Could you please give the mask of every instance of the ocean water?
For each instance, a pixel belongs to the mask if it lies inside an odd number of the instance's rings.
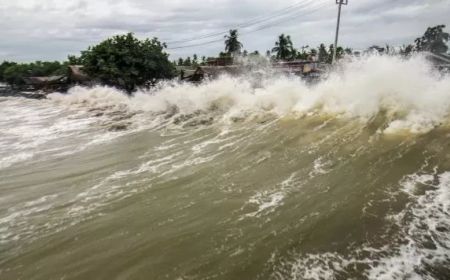
[[[450,279],[450,77],[437,72],[420,56],[405,60],[393,57],[374,56],[345,63],[319,83],[308,84],[296,77],[269,75],[223,77],[199,85],[166,83],[150,91],[141,91],[131,96],[109,87],[73,88],[66,94],[54,93],[42,101],[15,97],[0,97],[0,279],[349,279]]]

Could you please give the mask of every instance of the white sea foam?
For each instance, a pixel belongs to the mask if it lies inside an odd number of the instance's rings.
[[[7,156],[3,158],[0,158],[0,169],[4,168],[9,167],[14,164],[20,162],[31,159],[33,157],[33,153],[30,153],[22,152],[16,154]]]
[[[273,211],[278,207],[283,204],[283,200],[285,197],[285,193],[281,192],[270,193],[268,192],[258,192],[258,193],[251,197],[248,201],[248,203],[254,204],[258,206],[258,208],[255,212],[248,213],[244,216],[251,217],[257,217],[263,214],[264,213],[265,214],[269,213]]]
[[[332,163],[332,162],[328,160],[324,160],[324,158],[322,157],[320,157],[313,161],[313,168],[311,172],[309,174],[310,177],[314,177],[316,175],[323,175],[328,173],[332,170],[329,169],[329,167]]]
[[[57,196],[49,195],[51,196],[45,196],[35,200],[27,202],[22,205],[18,205],[9,209],[6,215],[0,218],[0,243],[6,243],[12,240],[18,240],[24,237],[29,237],[36,233],[37,230],[35,225],[33,225],[31,221],[33,216],[41,214],[46,212],[53,207],[53,203],[47,202]]]
[[[295,178],[297,174],[294,172],[287,178],[277,185],[274,190],[267,190],[258,192],[249,198],[245,205],[250,205],[257,206],[257,208],[254,212],[247,213],[240,218],[242,219],[246,217],[260,217],[271,213],[284,204],[284,200],[288,194],[290,190],[295,184],[296,181]]]
[[[378,248],[367,246],[352,249],[353,255],[345,255],[335,252],[329,252],[314,254],[303,254],[291,261],[284,261],[275,274],[279,279],[336,279],[338,275],[346,275],[347,271],[356,265],[363,265],[370,268],[363,273],[367,279],[394,279],[435,279],[430,272],[430,267],[448,267],[450,263],[450,237],[449,233],[450,227],[450,172],[445,172],[441,174],[413,174],[405,177],[401,183],[402,191],[412,199],[394,220],[401,230],[400,236],[393,239],[400,239],[393,244]]]
[[[314,86],[308,86],[301,79],[293,77],[284,77],[268,78],[262,82],[262,87],[253,88],[251,78],[245,77],[234,78],[225,76],[199,85],[171,83],[159,86],[156,90],[136,92],[133,97],[129,97],[117,90],[105,87],[96,87],[90,88],[76,87],[70,90],[68,95],[53,94],[48,97],[56,103],[82,107],[92,107],[159,113],[193,114],[199,111],[208,111],[215,112],[215,119],[226,120],[248,117],[254,115],[270,113],[281,117],[288,115],[309,115],[313,113],[319,113],[367,120],[385,111],[389,119],[389,125],[384,129],[384,133],[395,133],[401,131],[408,131],[414,133],[424,133],[446,121],[450,110],[450,78],[433,72],[432,68],[424,58],[417,56],[410,59],[382,56],[374,56],[344,63],[340,69],[330,74],[327,79]]]
[[[30,100],[19,98],[9,98],[4,102],[5,108],[0,109],[0,130],[1,145],[5,149],[0,149],[0,169],[6,168],[15,165],[30,162],[31,159],[35,160],[42,155],[56,154],[65,149],[63,139],[73,138],[81,134],[85,133],[87,128],[92,124],[93,120],[89,118],[75,118],[71,112],[56,107],[44,100]],[[58,145],[54,145],[53,141],[58,141]]]
[[[433,183],[435,176],[428,174],[414,174],[406,177],[402,183],[403,191],[409,195],[413,200],[406,208],[401,216],[406,218],[397,222],[404,231],[406,244],[402,245],[397,249],[398,253],[381,259],[377,265],[372,267],[369,273],[369,279],[404,279],[406,274],[412,279],[423,279],[427,274],[426,278],[433,279],[432,277],[424,272],[424,265],[434,266],[436,263],[447,267],[450,263],[450,172],[446,172],[437,176],[439,182],[436,186]],[[424,194],[417,194],[417,186],[425,185],[426,189]],[[409,214],[407,218],[405,214]]]

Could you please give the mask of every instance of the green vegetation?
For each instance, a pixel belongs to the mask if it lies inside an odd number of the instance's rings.
[[[43,62],[39,61],[31,63],[25,63],[3,62],[0,66],[0,81],[3,81],[13,86],[22,86],[26,84],[24,78],[38,76],[66,75],[70,64],[83,65],[83,69],[91,78],[104,84],[121,88],[129,92],[133,91],[137,87],[146,85],[150,82],[160,79],[172,78],[174,74],[174,68],[168,59],[168,54],[163,51],[167,47],[155,38],[153,39],[139,40],[131,33],[124,35],[115,36],[106,40],[95,46],[91,47],[87,50],[82,52],[81,57],[69,56],[68,61],[61,63],[57,61],[53,62]]]
[[[57,61],[51,62],[46,62],[38,61],[30,63],[19,63],[4,61],[0,66],[0,81],[5,82],[13,86],[23,86],[25,83],[24,78],[34,76],[42,76],[65,75],[67,72],[68,62],[61,63]]]
[[[428,28],[422,37],[415,39],[415,47],[417,51],[427,51],[435,53],[447,53],[448,49],[447,43],[450,38],[450,34],[443,31],[446,26],[444,25],[436,25],[438,26]]]
[[[13,86],[19,87],[25,85],[25,77],[67,75],[67,65],[81,65],[90,78],[103,84],[117,87],[131,92],[138,87],[150,85],[158,80],[172,78],[175,73],[175,66],[183,66],[194,67],[208,64],[208,61],[214,61],[218,58],[201,56],[200,60],[198,55],[194,54],[186,59],[180,58],[172,63],[168,59],[168,55],[165,51],[166,45],[156,38],[141,40],[137,39],[131,32],[127,34],[115,36],[104,41],[81,52],[79,57],[71,56],[64,62],[46,62],[38,61],[30,63],[18,63],[6,61],[0,64],[0,82],[5,82]],[[309,60],[313,59],[322,63],[331,63],[334,45],[326,47],[324,43],[315,48],[303,46],[297,51],[289,35],[281,34],[278,38],[273,49],[267,50],[266,57],[271,60]],[[409,55],[414,52],[427,51],[435,53],[447,53],[450,34],[444,31],[446,25],[438,25],[427,29],[423,36],[416,39],[413,44],[405,46],[398,51],[388,45],[385,47],[373,46],[368,49],[383,53]],[[251,52],[244,50],[239,38],[238,30],[232,29],[225,37],[225,46],[224,51],[219,53],[218,60],[226,64],[231,64],[235,56],[240,55],[247,57],[261,57],[258,51]],[[348,48],[337,47],[337,59],[341,58],[346,54],[352,54],[352,50]]]
[[[290,60],[295,58],[296,54],[296,50],[294,49],[293,44],[289,35],[287,37],[283,34],[281,34],[278,39],[279,40],[275,43],[275,47],[271,51],[276,54],[276,56],[275,54],[276,59],[286,60]]]
[[[83,70],[91,77],[98,80],[104,84],[121,88],[129,92],[131,92],[140,86],[144,86],[159,79],[165,79],[173,77],[174,73],[174,69],[172,64],[168,59],[168,55],[164,50],[167,46],[156,38],[142,40],[136,39],[132,33],[123,35],[118,35],[108,39],[95,46],[91,47],[87,50],[82,52],[80,59],[84,67]]]
[[[294,46],[290,36],[282,33],[278,38],[273,49],[266,51],[266,57],[272,60],[309,60],[314,58],[321,63],[331,63],[334,45],[327,46],[322,43],[316,48],[312,48],[308,46],[302,46],[298,51]],[[439,25],[434,27],[429,27],[423,36],[415,40],[415,45],[411,44],[403,47],[399,51],[388,45],[381,47],[376,45],[369,47],[369,50],[376,51],[380,53],[409,55],[413,52],[428,51],[438,53],[444,53],[448,52],[448,46],[447,44],[450,39],[449,33],[444,32],[445,25]],[[239,35],[237,30],[230,30],[229,35],[225,36],[227,40],[225,42],[225,52],[220,52],[218,57],[231,59],[234,54],[239,53],[245,57],[249,57],[255,54],[259,55],[258,50],[250,53],[245,49],[241,54],[242,45],[239,41]],[[351,48],[338,46],[336,54],[337,59],[341,59],[345,55],[350,55],[354,52]],[[181,57],[178,62],[178,65],[192,65],[188,63],[180,63],[184,61]],[[207,63],[203,61],[198,65],[203,65]]]
[[[306,60],[313,56],[315,56],[310,53],[312,52],[308,52],[309,46],[302,46],[300,49],[300,51],[296,51],[295,58],[298,59],[302,60]]]
[[[318,53],[318,60],[323,63],[327,62],[329,57],[329,53],[328,53],[324,44],[322,44],[319,46]]]
[[[243,45],[238,39],[238,31],[235,29],[229,31],[229,35],[226,35],[225,38],[225,50],[227,54],[232,55],[232,56],[241,54],[241,50],[243,46]]]
[[[329,50],[322,43],[317,49],[307,46],[303,46],[298,50],[294,47],[290,35],[280,34],[274,48],[266,51],[266,57],[272,60],[293,60],[297,59],[304,60],[309,60],[317,57],[319,61],[323,63],[330,63],[332,59],[333,45],[330,45]],[[243,57],[257,57],[261,56],[258,50],[251,52],[245,50],[241,51],[243,47],[242,43],[239,42],[239,35],[237,30],[230,30],[229,35],[225,36],[225,51],[220,52],[218,56],[223,62],[232,61],[235,56],[240,55]],[[178,66],[192,66],[207,65],[207,59],[203,56],[201,63],[196,63],[196,54],[194,54],[194,58],[192,61],[190,57],[184,58],[186,59],[180,58],[172,64]],[[343,49],[342,47],[338,47],[337,54],[338,59],[342,58],[346,54],[351,54],[353,51],[349,48]],[[214,61],[218,58],[211,57],[208,60]]]
[[[286,36],[282,33],[275,44],[275,47],[271,50],[275,54],[274,58],[280,60],[295,60],[293,59],[307,60],[318,55],[318,61],[324,63],[331,63],[334,45],[329,45],[328,51],[324,44],[320,45],[317,50],[308,46],[302,46],[300,51],[299,51],[293,47],[293,44],[289,35]],[[346,48],[346,52],[342,47],[338,47],[336,55],[338,59],[342,58],[345,53],[349,54],[353,53],[350,48]]]
[[[422,37],[415,39],[414,44],[410,44],[406,46],[403,46],[400,50],[400,54],[407,56],[412,54],[414,52],[418,52],[427,51],[438,54],[443,54],[447,53],[449,49],[448,46],[448,42],[450,39],[450,34],[444,31],[446,25],[439,25],[432,27],[428,27],[426,31]]]
[[[13,62],[5,61],[1,64],[0,65],[0,82],[5,82],[5,79],[4,74],[5,70],[12,66],[16,65],[18,63]]]
[[[198,57],[195,53],[192,58],[191,60],[191,57],[187,57],[186,59],[180,58],[176,61],[173,62],[173,65],[176,66],[181,66],[196,67],[202,65],[206,65],[207,60],[205,56],[202,56],[201,61],[198,60]]]

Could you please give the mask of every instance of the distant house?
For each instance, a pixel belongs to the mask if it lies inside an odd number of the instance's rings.
[[[63,75],[59,75],[55,76],[33,77],[25,77],[24,80],[25,84],[30,88],[34,90],[42,90],[47,91],[54,90],[58,90],[62,88],[65,88],[67,84],[67,77]]]
[[[248,69],[246,67],[239,65],[229,65],[227,66],[202,66],[201,69],[203,71],[204,75],[210,78],[215,78],[222,75],[229,75],[233,76],[238,75],[245,73]]]
[[[324,72],[325,68],[324,64],[315,61],[305,60],[295,60],[291,61],[282,61],[274,62],[271,66],[281,72],[294,74],[297,75],[306,76],[310,75],[314,73],[320,73]]]
[[[205,63],[209,66],[226,66],[231,65],[235,62],[234,61],[233,57],[229,56],[225,56],[227,57],[209,58],[207,59],[207,63]]]
[[[23,78],[27,89],[32,90],[39,90],[48,92],[51,91],[63,91],[67,90],[70,86],[77,85],[84,85],[88,86],[92,85],[95,81],[82,71],[83,66],[79,65],[68,65],[67,75],[38,76],[27,77]]]
[[[67,76],[69,85],[70,84],[77,84],[86,85],[91,83],[92,79],[84,72],[83,71],[83,66],[81,65],[69,65],[68,68],[68,74]]]
[[[185,80],[189,78],[187,77],[193,76],[196,70],[194,67],[190,66],[175,66],[176,71],[178,76],[180,79],[181,80]]]
[[[219,66],[213,65],[199,66],[195,68],[186,66],[176,66],[176,69],[179,74],[180,81],[200,82],[206,78],[214,79],[222,75],[237,76],[255,71],[256,69],[250,65],[234,64],[232,65]],[[327,65],[318,62],[306,60],[295,60],[293,61],[278,61],[271,64],[272,69],[279,73],[292,74],[308,78],[313,78],[318,77],[326,71]]]
[[[367,53],[373,53],[384,54],[386,52],[386,48],[375,45],[374,45],[370,47],[369,47],[367,51]]]
[[[240,65],[230,65],[228,66],[199,66],[195,68],[191,67],[183,66],[177,66],[176,69],[179,74],[180,80],[184,81],[195,82],[199,82],[207,78],[216,78],[220,76],[225,74],[230,75],[236,75],[244,73],[246,68]]]
[[[360,57],[366,52],[363,50],[353,50],[352,54],[351,55],[351,56],[356,57]]]

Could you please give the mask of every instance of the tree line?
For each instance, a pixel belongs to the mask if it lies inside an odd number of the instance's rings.
[[[447,27],[444,25],[438,25],[433,27],[428,27],[424,35],[416,39],[415,39],[414,43],[408,45],[401,48],[401,53],[405,55],[409,55],[414,52],[421,52],[426,51],[438,54],[445,54],[449,51],[448,42],[450,39],[450,34],[443,30]]]
[[[334,45],[330,45],[326,48],[325,44],[321,44],[317,49],[307,46],[303,46],[299,49],[295,48],[289,35],[281,34],[272,49],[266,51],[265,56],[272,61],[279,60],[287,61],[299,59],[302,60],[307,60],[316,57],[319,62],[327,63],[331,63]],[[225,51],[219,53],[218,58],[230,58],[239,56],[244,57],[249,57],[262,56],[258,50],[249,53],[247,50],[243,49],[243,45],[239,40],[238,30],[232,29],[225,37]],[[192,59],[189,55],[186,59],[180,58],[176,61],[173,61],[173,64],[179,66],[191,66],[206,65],[208,60],[212,60],[216,57],[207,57],[203,56],[199,62],[198,57],[195,53]],[[352,54],[352,48],[347,48],[337,47],[337,57],[338,59],[342,58],[344,54]]]
[[[25,85],[25,77],[41,76],[64,75],[68,73],[68,65],[81,65],[85,73],[92,79],[100,84],[112,86],[131,92],[138,87],[147,86],[161,79],[169,79],[175,76],[175,70],[173,64],[168,60],[169,55],[165,50],[167,46],[156,38],[140,40],[131,33],[122,35],[117,35],[107,39],[81,52],[80,56],[68,56],[67,61],[61,62],[45,62],[19,63],[4,61],[0,66],[0,81],[19,87]]]
[[[63,75],[67,73],[67,68],[69,64],[69,61],[62,62],[56,61],[51,62],[47,61],[38,61],[30,63],[18,63],[14,62],[4,61],[0,66],[0,81],[5,82],[11,85],[20,86],[25,84],[24,77],[39,76],[44,76]]]
[[[286,61],[298,59],[303,60],[314,58],[319,62],[324,63],[331,63],[334,49],[334,44],[327,46],[322,43],[316,48],[312,48],[307,45],[298,49],[294,47],[293,43],[289,35],[282,34],[279,35],[274,47],[270,50],[266,51],[265,56],[272,60],[282,60]],[[389,53],[393,52],[403,55],[409,55],[415,52],[419,52],[428,51],[434,53],[448,53],[448,47],[447,43],[450,39],[449,33],[445,32],[445,25],[438,25],[433,27],[429,27],[422,37],[415,39],[414,43],[403,46],[397,51],[391,46],[382,47],[375,45],[368,49],[384,53]],[[243,45],[239,40],[238,30],[232,29],[225,37],[225,52],[220,52],[218,57],[226,57],[241,56],[245,57],[250,56],[260,56],[259,50],[250,53],[246,50],[243,50]],[[190,66],[205,65],[208,59],[203,56],[201,62],[198,62],[196,53],[193,60],[189,57],[185,59],[179,57],[178,61],[173,61],[174,65],[183,66]],[[337,59],[341,58],[346,54],[351,55],[354,51],[350,48],[345,48],[338,46],[336,52]]]
[[[161,79],[170,79],[176,75],[175,66],[195,66],[207,64],[208,60],[216,58],[198,57],[195,53],[192,57],[183,58],[170,62],[169,55],[166,51],[167,45],[156,38],[140,40],[132,33],[111,37],[81,52],[80,56],[69,56],[66,61],[62,62],[55,61],[51,62],[38,61],[30,63],[20,63],[5,61],[0,64],[0,82],[5,82],[13,86],[21,86],[25,84],[24,78],[35,76],[66,75],[68,70],[68,65],[81,65],[85,73],[98,83],[117,87],[131,92],[138,87],[150,85]],[[313,58],[317,61],[330,64],[334,46],[321,44],[316,48],[305,46],[296,49],[289,35],[280,34],[273,48],[266,51],[265,56],[269,59],[274,61],[279,60],[286,61],[298,59],[304,60]],[[413,43],[400,48],[400,54],[409,55],[414,52],[427,51],[435,53],[447,53],[450,34],[444,31],[446,25],[438,25],[427,29],[423,36],[419,37]],[[224,39],[225,50],[219,53],[218,57],[224,59],[232,59],[238,56],[248,57],[255,56],[263,56],[257,51],[249,52],[243,48],[243,44],[239,40],[238,30],[232,29]],[[352,49],[339,47],[336,49],[338,59],[352,53]],[[377,50],[386,49],[376,46],[370,47]]]

